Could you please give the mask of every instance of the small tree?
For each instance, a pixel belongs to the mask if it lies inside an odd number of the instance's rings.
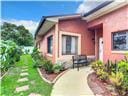
[[[1,39],[4,40],[10,40],[14,41],[17,45],[22,46],[29,46],[33,45],[33,37],[31,33],[26,29],[25,28],[23,25],[17,26],[14,24],[8,23],[6,22],[5,21],[1,27]]]

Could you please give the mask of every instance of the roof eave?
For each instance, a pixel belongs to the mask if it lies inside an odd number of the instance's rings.
[[[128,2],[113,2],[107,5],[108,6],[103,7],[100,9],[96,11],[89,15],[83,17],[82,19],[87,21],[88,22],[89,22],[98,18],[113,11],[118,9],[126,5],[128,5]]]

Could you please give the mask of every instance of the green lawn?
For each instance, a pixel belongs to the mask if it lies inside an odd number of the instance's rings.
[[[31,93],[37,93],[42,95],[43,96],[50,96],[51,91],[52,89],[52,85],[49,84],[42,80],[38,73],[37,69],[32,67],[33,62],[31,56],[29,55],[22,55],[21,58],[21,60],[17,63],[15,67],[9,69],[9,71],[7,75],[2,79],[1,84],[2,82],[1,87],[1,96],[27,96]],[[28,66],[28,71],[29,75],[27,76],[29,80],[30,81],[26,81],[21,83],[22,82],[18,83],[17,81],[20,77],[21,78],[20,74],[23,66]],[[15,91],[16,87],[18,87],[19,85],[19,87],[23,85],[29,85],[29,90],[27,91],[25,91],[17,93]]]

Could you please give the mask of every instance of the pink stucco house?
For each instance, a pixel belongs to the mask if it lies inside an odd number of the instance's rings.
[[[43,17],[38,27],[35,35],[36,43],[36,44],[44,56],[51,60],[55,63],[56,62],[60,60],[63,61],[71,61],[72,56],[78,54],[86,54],[88,58],[92,58],[97,60],[101,60],[105,63],[109,59],[113,61],[116,60],[121,60],[128,51],[128,2],[105,2],[100,5],[94,9],[83,15],[79,14],[67,15],[49,16]]]

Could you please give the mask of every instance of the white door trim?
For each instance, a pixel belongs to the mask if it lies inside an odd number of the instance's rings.
[[[103,37],[100,37],[99,40],[99,60],[102,61],[103,61]]]

